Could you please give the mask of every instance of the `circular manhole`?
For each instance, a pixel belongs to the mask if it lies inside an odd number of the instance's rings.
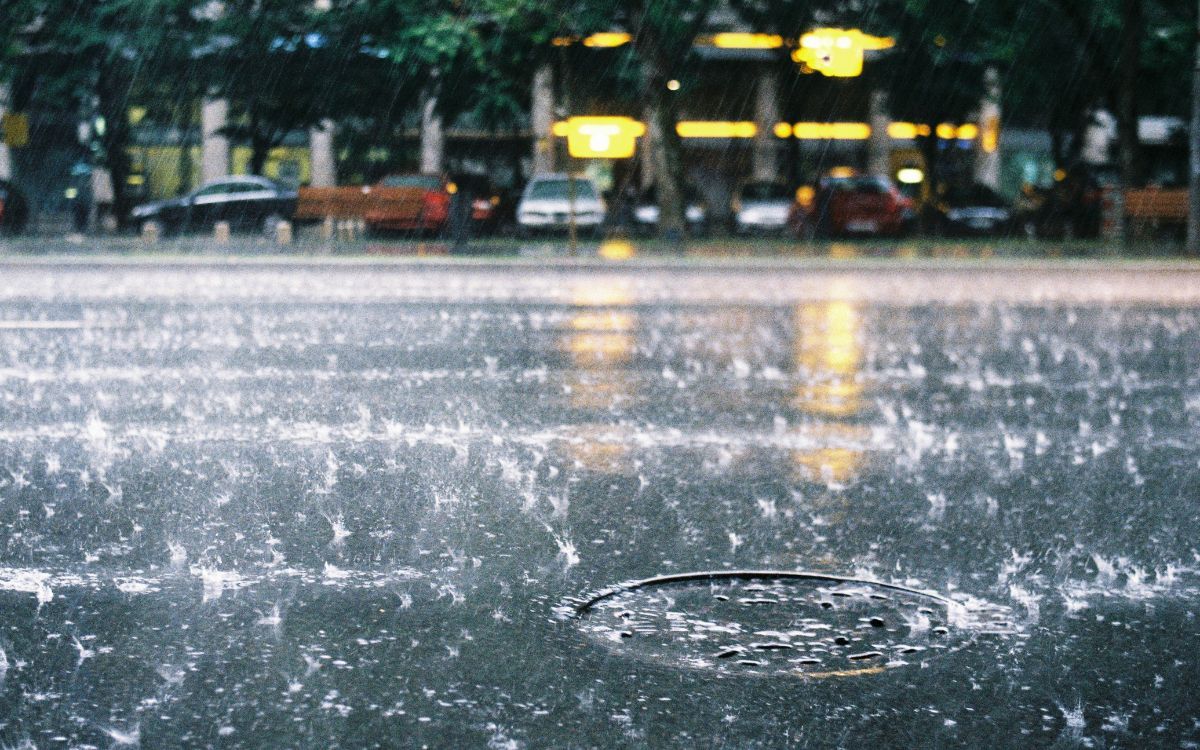
[[[620,584],[573,602],[564,611],[587,636],[611,650],[637,659],[729,674],[784,675],[812,678],[865,675],[921,661],[962,648],[979,634],[1012,632],[1007,610],[993,605],[965,604],[937,594],[888,583],[815,573],[783,571],[716,571],[669,575]]]

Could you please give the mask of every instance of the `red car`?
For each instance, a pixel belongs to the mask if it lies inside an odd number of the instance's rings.
[[[790,223],[798,233],[808,236],[837,236],[858,235],[899,237],[908,234],[915,228],[917,215],[913,201],[901,193],[889,179],[882,177],[856,175],[844,177],[826,177],[819,182],[809,206],[805,207],[798,202],[793,207]]]
[[[457,190],[456,186],[445,177],[427,174],[388,175],[377,184],[379,188],[405,189],[403,193],[389,193],[387,200],[381,201],[366,212],[364,219],[368,228],[373,231],[413,231],[427,233],[438,233],[445,229],[449,221],[452,197]]]
[[[449,233],[454,234],[469,229],[471,233],[494,231],[497,222],[499,198],[492,189],[486,177],[478,175],[444,176],[425,174],[391,175],[382,179],[377,187],[395,189],[386,193],[386,197],[365,213],[365,222],[371,231],[412,231],[431,234]]]

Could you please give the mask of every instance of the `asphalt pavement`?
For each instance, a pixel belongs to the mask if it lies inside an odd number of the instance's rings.
[[[865,747],[1193,746],[1200,741],[1197,605],[1200,577],[1200,265],[1176,260],[989,258],[975,245],[961,258],[709,257],[646,252],[577,258],[515,253],[501,260],[424,257],[227,257],[215,252],[110,256],[86,245],[69,257],[11,252],[0,260],[0,745],[48,747]]]

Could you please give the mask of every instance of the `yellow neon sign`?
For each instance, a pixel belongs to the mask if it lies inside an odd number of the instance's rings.
[[[820,28],[801,35],[799,47],[792,53],[792,59],[810,69],[831,77],[855,77],[862,73],[864,51],[891,48],[895,43],[892,38],[871,36],[856,29]]]
[[[578,158],[605,158],[616,159],[633,157],[637,138],[645,135],[645,125],[628,117],[612,116],[593,116],[591,117],[572,117],[565,121],[560,121],[553,126],[553,134],[568,138],[568,151],[571,156]]]

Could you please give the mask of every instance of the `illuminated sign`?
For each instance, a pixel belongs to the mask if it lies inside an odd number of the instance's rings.
[[[800,39],[800,45],[792,54],[793,60],[812,70],[831,77],[854,77],[862,74],[864,51],[884,49],[894,46],[894,39],[872,36],[855,29],[819,28],[804,34]]]
[[[792,131],[795,138],[806,140],[864,140],[870,138],[871,128],[867,123],[845,122],[822,123],[818,122],[801,122],[794,124]]]
[[[682,121],[677,124],[677,134],[683,138],[754,138],[759,130],[754,122],[746,121]]]
[[[623,32],[602,32],[591,35],[583,39],[583,44],[588,47],[607,48],[622,46],[631,40],[631,35]]]
[[[718,48],[733,49],[774,49],[783,46],[783,38],[778,35],[755,33],[742,33],[730,32],[728,33],[719,33],[712,36],[710,41],[711,45]]]
[[[628,117],[612,116],[596,116],[592,117],[572,117],[565,121],[560,121],[553,126],[554,135],[566,137],[568,141],[568,152],[573,158],[606,158],[615,159],[632,157],[635,150],[636,139],[645,134],[645,125]]]
[[[888,126],[887,132],[891,138],[904,140],[913,139],[919,136],[926,137],[935,132],[938,137],[944,140],[973,140],[980,135],[980,127],[971,122],[958,125],[951,123],[942,123],[933,128],[926,124],[919,124],[908,122],[891,122]]]

